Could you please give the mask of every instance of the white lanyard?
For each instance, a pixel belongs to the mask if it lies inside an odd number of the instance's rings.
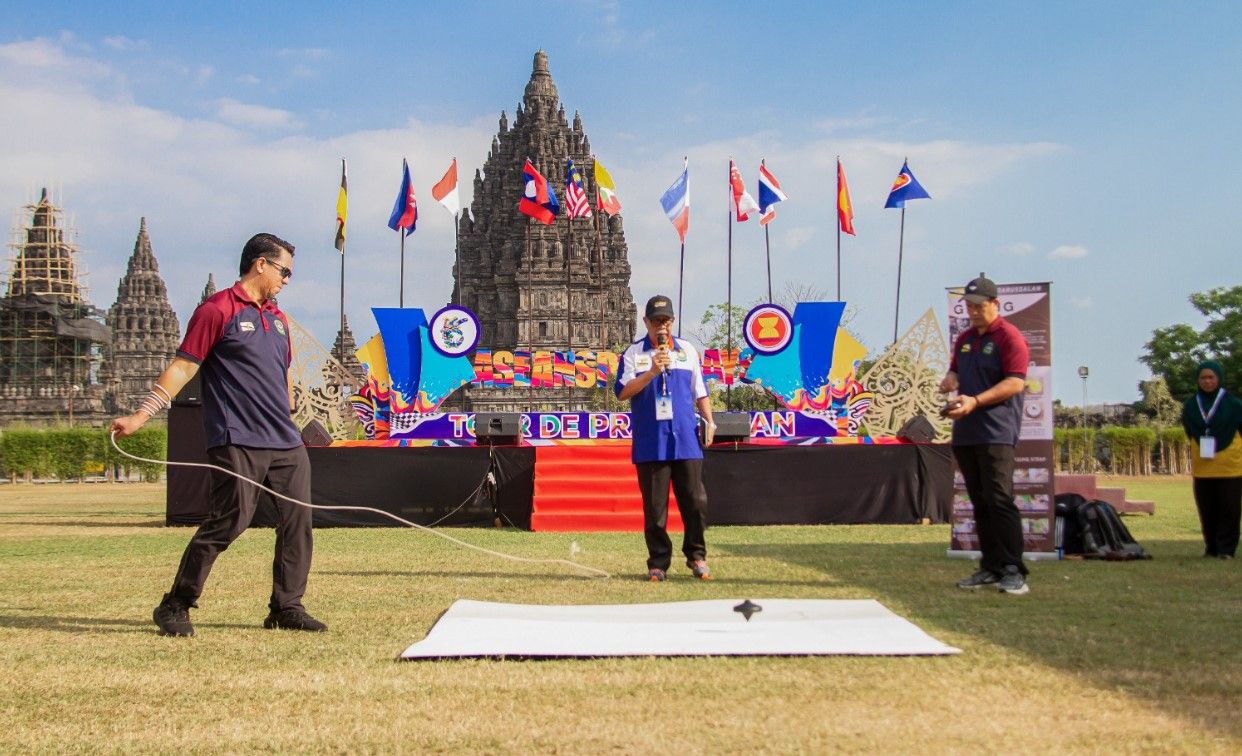
[[[1217,393],[1217,395],[1210,409],[1205,411],[1202,402],[1201,395],[1196,394],[1196,401],[1203,420],[1206,425],[1210,423],[1226,391],[1222,387]],[[1208,429],[1207,433],[1210,433],[1210,429]]]

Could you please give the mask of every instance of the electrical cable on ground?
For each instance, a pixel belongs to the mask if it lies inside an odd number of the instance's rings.
[[[503,559],[529,564],[559,565],[600,577],[610,578],[611,574],[603,570],[564,559],[546,558],[542,559],[523,557],[481,547],[405,519],[392,513],[372,507],[345,505],[318,505],[301,501],[280,493],[260,483],[233,471],[209,463],[179,462],[143,458],[125,451],[117,444],[116,431],[112,431],[109,436],[111,444],[119,454],[136,461],[156,465],[202,468],[220,471],[252,485],[282,500],[313,510],[369,512],[381,515],[409,527],[446,540],[460,547]],[[477,487],[471,496],[478,491]]]

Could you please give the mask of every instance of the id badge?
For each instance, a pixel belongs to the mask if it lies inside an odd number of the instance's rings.
[[[1200,451],[1200,457],[1204,459],[1214,459],[1216,448],[1214,436],[1206,435],[1200,437],[1199,441]]]
[[[660,421],[673,419],[673,403],[671,397],[667,396],[661,396],[656,399],[655,410],[656,420]]]

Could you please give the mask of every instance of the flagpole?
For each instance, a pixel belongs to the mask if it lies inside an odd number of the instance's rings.
[[[528,215],[525,228],[527,264],[527,332],[528,354],[528,401],[527,412],[533,412],[534,347],[533,340],[533,307],[534,303],[533,280],[533,264],[531,240],[531,219]]]
[[[344,309],[345,301],[345,254],[346,242],[343,238],[340,253],[341,260],[340,271],[340,330],[338,338],[340,343],[338,351],[338,360],[343,368],[345,364],[344,351],[344,341],[345,319]]]
[[[606,340],[605,325],[605,302],[604,263],[600,225],[600,215],[602,215],[602,208],[595,216],[594,220],[595,242],[597,257],[597,269],[599,284],[599,303],[600,307],[599,318],[601,351],[607,351],[608,345]],[[610,410],[610,393],[605,385],[604,400],[605,411]],[[597,184],[597,208],[602,207],[599,198],[599,190]]]
[[[683,300],[685,247],[684,240],[680,243],[680,255],[679,278],[678,294],[677,337],[681,338],[682,308]]]
[[[570,362],[574,361],[573,342],[572,267],[573,241],[573,218],[566,213],[568,229],[568,242],[565,251],[566,293],[567,293],[566,312],[568,344]],[[573,411],[573,397],[574,381],[570,380],[569,385],[567,411]]]
[[[897,342],[900,302],[901,280],[904,239],[904,221],[905,209],[904,204],[901,210],[901,215],[899,241],[899,253],[897,277],[896,304],[894,326],[893,344]]]
[[[767,302],[773,303],[771,280],[770,247],[768,224],[763,224],[765,239],[765,253],[767,272],[767,287],[768,297]],[[761,167],[766,165],[765,160],[761,159]]]
[[[400,241],[400,268],[399,291],[399,307],[403,309],[404,277],[404,243],[406,234],[403,227],[399,226],[398,230]]]
[[[731,323],[732,308],[731,303],[732,281],[732,239],[733,217],[732,207],[728,207],[727,212],[727,291],[726,314],[726,350],[725,357],[722,361],[722,367],[727,367],[727,363],[731,353],[732,342]],[[726,410],[731,410],[731,376],[725,376],[726,398]],[[733,200],[732,189],[732,173],[733,159],[731,155],[730,160],[730,170],[726,184],[729,188],[728,195],[728,204],[732,205]]]
[[[840,216],[841,208],[841,168],[839,154],[837,157],[837,201],[836,203],[838,216],[836,226],[836,241],[837,287],[836,300],[841,302],[841,220]]]

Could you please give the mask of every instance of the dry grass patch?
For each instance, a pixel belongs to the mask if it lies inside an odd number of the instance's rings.
[[[970,565],[944,557],[947,526],[713,528],[708,535],[716,581],[700,584],[679,570],[662,586],[640,582],[644,553],[638,534],[542,534],[489,530],[454,530],[460,538],[524,556],[568,556],[570,541],[578,541],[581,560],[618,575],[601,581],[485,558],[408,529],[319,530],[307,607],[332,627],[325,636],[263,631],[273,537],[271,530],[250,531],[219,559],[195,620],[196,639],[156,637],[149,613],[170,580],[190,529],[162,527],[163,489],[138,485],[0,486],[0,751],[249,752],[435,751],[596,753],[603,751],[1164,751],[1237,752],[1242,746],[1239,622],[1242,612],[1239,564],[1202,559],[1188,480],[1123,481],[1133,496],[1157,500],[1157,517],[1126,519],[1156,560],[1139,563],[1058,562],[1033,564],[1030,596],[963,592],[951,585]],[[743,597],[874,598],[965,653],[941,658],[712,658],[518,662],[490,660],[402,663],[393,660],[457,598],[538,603],[615,603]]]

